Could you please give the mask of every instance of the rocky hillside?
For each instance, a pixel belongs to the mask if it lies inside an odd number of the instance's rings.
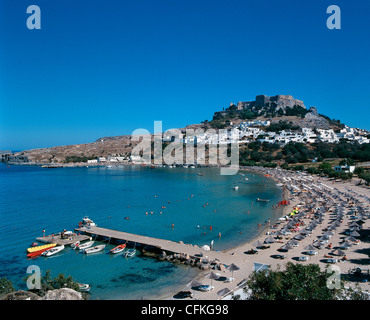
[[[212,121],[204,121],[203,123],[215,128],[220,127],[229,127],[230,122],[234,125],[244,121],[253,120],[268,120],[272,123],[277,123],[281,121],[291,122],[295,126],[311,128],[328,129],[334,129],[342,128],[343,124],[318,113],[316,107],[310,107],[308,110],[302,101],[295,99],[289,95],[279,95],[270,97],[263,95],[256,96],[255,101],[249,101],[245,102],[241,101],[236,104],[231,103],[229,107],[221,111],[215,112]]]
[[[101,156],[105,157],[109,155],[129,155],[132,149],[131,136],[127,135],[128,136],[111,137],[101,138],[94,142],[85,144],[70,145],[47,148],[33,149],[21,152],[19,154],[27,157],[31,160],[41,163],[64,163],[70,159],[81,160],[81,162],[87,161],[89,159],[96,159],[96,157]]]
[[[212,128],[219,129],[223,128],[230,129],[244,121],[251,120],[268,120],[272,123],[287,122],[296,127],[303,127],[327,129],[331,128],[336,129],[343,127],[341,123],[319,114],[314,106],[307,109],[302,100],[295,99],[289,95],[279,95],[270,97],[262,95],[256,97],[255,101],[238,102],[237,104],[231,103],[229,107],[221,111],[215,112],[212,121],[206,120],[199,124],[193,124],[181,129],[184,133],[187,128],[195,129],[200,128],[206,130]],[[94,159],[101,156],[115,155],[128,156],[136,143],[132,143],[130,134],[121,136],[100,138],[91,143],[62,146],[47,148],[34,149],[21,152],[16,154],[25,157],[33,162],[48,163],[85,162],[89,159]]]
[[[45,296],[41,297],[34,293],[27,291],[21,290],[6,294],[7,295],[2,296],[0,300],[84,300],[81,293],[69,288],[63,288],[61,289],[49,290]]]

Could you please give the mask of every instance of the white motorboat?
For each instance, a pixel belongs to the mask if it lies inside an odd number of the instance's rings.
[[[136,250],[134,249],[128,249],[125,253],[125,257],[131,257],[135,255],[136,254]]]
[[[79,290],[82,292],[89,292],[90,290],[90,285],[88,284],[84,284],[78,283],[79,287]]]
[[[94,243],[94,241],[88,241],[88,242],[81,244],[77,245],[76,248],[76,249],[83,250],[91,247]]]
[[[97,224],[93,222],[90,218],[87,217],[89,216],[85,216],[82,220],[83,221],[83,225],[88,226],[94,227],[98,225]]]
[[[237,190],[239,189],[239,186],[236,186],[232,189]]]
[[[102,251],[105,247],[107,245],[99,245],[97,246],[92,247],[85,249],[84,248],[84,253],[87,254],[95,253],[98,252]]]
[[[57,246],[47,250],[43,252],[42,251],[42,255],[48,257],[53,255],[63,250],[66,247],[63,245],[59,246]]]

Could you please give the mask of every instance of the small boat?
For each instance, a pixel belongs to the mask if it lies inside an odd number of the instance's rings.
[[[44,250],[49,249],[56,246],[58,244],[56,243],[50,243],[52,244],[47,244],[39,246],[34,246],[27,249],[28,254],[29,253],[33,253],[44,249],[46,249]]]
[[[128,249],[125,253],[125,257],[131,257],[135,255],[136,251],[135,249]]]
[[[260,202],[269,202],[270,200],[269,199],[265,199],[257,198],[257,201]]]
[[[200,176],[204,176],[204,173],[199,173],[196,175]]]
[[[31,245],[31,247],[35,247],[39,245],[38,244],[37,242],[33,242]]]
[[[41,256],[41,254],[45,251],[49,249],[50,248],[46,248],[27,254],[27,258],[34,258],[40,256]]]
[[[95,246],[90,248],[84,249],[84,253],[87,254],[96,253],[102,251],[105,247],[107,245],[97,245],[99,246]]]
[[[124,250],[126,246],[126,244],[121,244],[110,250],[110,253],[115,254],[119,253],[123,251],[124,251]]]
[[[97,226],[97,224],[93,222],[90,218],[87,217],[89,216],[85,216],[82,220],[83,220],[83,225],[87,226],[91,226],[93,227]]]
[[[82,250],[86,249],[90,247],[94,244],[94,241],[88,241],[88,242],[81,244],[77,245],[76,248],[77,249]]]
[[[63,245],[59,246],[57,246],[53,248],[47,250],[43,252],[42,251],[42,255],[48,257],[53,255],[63,250],[66,247]]]
[[[77,250],[80,244],[80,241],[77,241],[71,244],[72,249],[76,250],[76,248]]]
[[[239,189],[239,186],[236,186],[232,189],[237,190]]]
[[[32,258],[40,256],[42,253],[53,248],[58,244],[54,243],[54,245],[53,243],[51,247],[50,245],[48,246],[37,246],[42,249],[40,249],[36,251],[31,252],[27,254],[27,258]]]
[[[90,290],[90,285],[88,284],[84,284],[78,283],[79,289],[81,292],[89,292]]]

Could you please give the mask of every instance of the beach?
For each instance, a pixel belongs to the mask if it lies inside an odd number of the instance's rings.
[[[284,188],[284,198],[290,202],[282,209],[282,216],[284,217],[290,214],[294,208],[298,208],[297,213],[286,220],[280,218],[276,222],[272,221],[269,227],[264,230],[253,240],[230,249],[219,252],[223,262],[227,265],[235,264],[240,270],[232,272],[228,270],[207,270],[195,279],[199,283],[213,286],[212,291],[204,292],[195,289],[191,281],[182,291],[190,291],[193,299],[205,300],[232,299],[232,294],[244,296],[243,289],[245,282],[256,267],[269,265],[273,271],[279,268],[284,269],[284,265],[288,262],[307,264],[318,264],[321,270],[325,270],[329,266],[327,258],[331,258],[339,260],[334,264],[339,267],[342,280],[346,276],[345,286],[354,288],[356,283],[365,291],[370,289],[369,282],[361,282],[362,278],[353,277],[350,271],[359,267],[366,273],[369,269],[370,260],[367,251],[369,246],[367,241],[361,241],[358,235],[349,240],[350,233],[359,234],[366,238],[363,231],[369,230],[369,223],[370,191],[369,187],[355,185],[356,181],[348,182],[335,182],[328,179],[299,172],[286,171],[281,169],[272,169],[256,167],[247,170],[268,176]],[[256,249],[255,244],[258,240],[268,248],[258,250],[257,254],[246,254],[249,250]],[[292,240],[296,243],[288,252],[279,252],[278,249]],[[315,245],[317,255],[307,255],[305,248],[310,245]],[[225,288],[231,291],[224,296],[216,293]],[[344,251],[346,259],[335,254],[337,249]],[[212,271],[220,278],[212,280],[208,277]],[[273,243],[264,243],[266,239],[271,236],[275,239]],[[309,261],[298,261],[298,257],[307,256]],[[170,295],[164,296],[161,299],[173,299],[174,292]],[[282,230],[288,230],[287,234],[278,236],[278,232]],[[233,282],[225,282],[224,279],[233,276]],[[349,248],[344,249],[340,246],[349,242]],[[276,255],[285,255],[285,259],[277,259]],[[293,239],[300,234],[301,241]],[[294,228],[287,227],[293,223],[295,224]],[[323,234],[330,232],[330,236]],[[307,232],[307,227],[312,230]]]

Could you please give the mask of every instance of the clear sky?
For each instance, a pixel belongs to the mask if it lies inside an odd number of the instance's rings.
[[[306,106],[316,106],[319,112],[353,126],[370,130],[370,79],[370,1],[310,0],[262,0],[258,1],[238,0],[57,0],[0,0],[0,149],[20,150],[30,148],[92,142],[100,137],[127,134],[138,128],[145,128],[152,131],[154,120],[163,120],[163,130],[212,119],[213,113],[234,102],[254,100],[256,95],[290,94],[297,99],[303,100]],[[326,25],[328,5],[337,4],[341,9],[341,30],[329,30]],[[41,30],[28,30],[26,8],[33,3],[41,8]]]

